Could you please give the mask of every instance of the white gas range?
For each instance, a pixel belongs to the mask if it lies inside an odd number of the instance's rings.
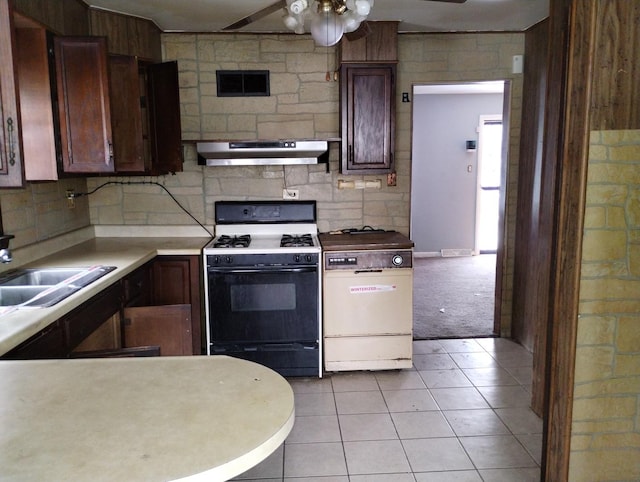
[[[317,234],[316,201],[220,201],[215,204],[216,236],[203,250],[204,268],[207,350],[210,355],[223,354],[251,360],[265,365],[286,376],[322,376],[321,347],[321,274],[320,259],[321,249]]]

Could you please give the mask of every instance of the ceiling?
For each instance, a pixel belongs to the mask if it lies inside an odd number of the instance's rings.
[[[548,16],[549,0],[467,0],[464,4],[451,3],[429,0],[376,0],[368,20],[381,21],[399,21],[399,32],[435,32],[524,31]],[[272,4],[274,0],[84,0],[90,6],[149,19],[155,22],[160,29],[166,32],[220,32],[225,27]],[[237,31],[240,32],[289,32],[282,23],[283,11],[277,11]]]

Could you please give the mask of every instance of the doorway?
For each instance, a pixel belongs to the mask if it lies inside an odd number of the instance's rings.
[[[424,326],[415,326],[414,333],[428,333],[424,338],[464,338],[494,336],[500,332],[496,290],[497,273],[504,199],[505,153],[502,131],[508,132],[508,118],[503,120],[505,100],[509,92],[507,81],[489,81],[459,84],[415,85],[413,89],[413,125],[411,191],[411,237],[415,244],[415,259],[414,320]],[[452,313],[472,313],[464,323],[455,323],[462,318]],[[447,285],[453,287],[440,293],[434,287]],[[478,286],[477,279],[486,279],[487,283]],[[419,276],[428,276],[428,281],[422,282]]]

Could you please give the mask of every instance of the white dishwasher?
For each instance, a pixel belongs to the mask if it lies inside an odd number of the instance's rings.
[[[363,244],[360,235],[345,239],[352,242],[354,246],[366,249],[342,250],[327,250],[323,252],[323,334],[324,366],[326,371],[399,369],[412,367],[413,289],[413,271],[412,254],[411,243],[405,236],[400,248],[393,248],[397,243],[385,243]],[[338,240],[333,239],[332,249],[338,248]],[[394,232],[393,239],[397,240],[400,235]],[[371,241],[373,234],[365,236]]]

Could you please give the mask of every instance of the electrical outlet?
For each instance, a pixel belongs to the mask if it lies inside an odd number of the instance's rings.
[[[71,209],[75,208],[75,203],[74,190],[70,189],[66,190],[67,206],[70,210]]]
[[[283,189],[283,199],[288,200],[299,200],[299,190],[295,189]]]

